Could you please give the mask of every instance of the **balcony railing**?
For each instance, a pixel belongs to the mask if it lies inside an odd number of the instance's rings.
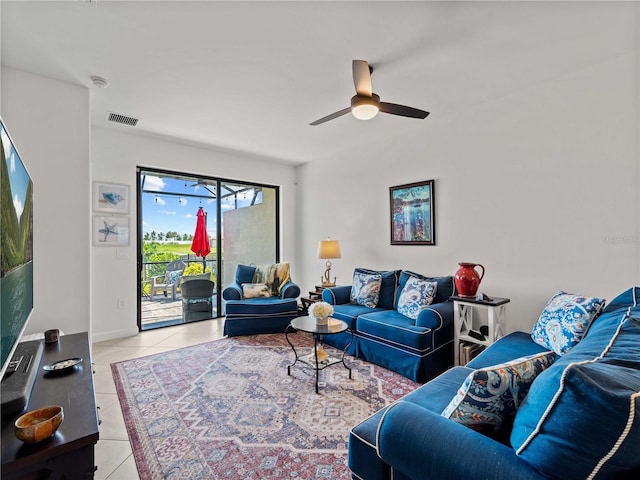
[[[141,296],[149,299],[151,286],[150,277],[166,275],[166,266],[174,260],[169,261],[149,262],[142,262],[142,275]],[[205,269],[209,269],[212,276],[212,280],[217,283],[216,280],[221,273],[217,269],[217,259],[213,258],[205,258]],[[180,257],[180,259],[188,266],[191,264],[203,264],[203,259],[190,255]]]

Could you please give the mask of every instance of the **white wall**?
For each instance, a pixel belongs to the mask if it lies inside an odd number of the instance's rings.
[[[547,299],[558,289],[611,298],[620,291],[640,282],[640,167],[638,42],[628,55],[616,57],[481,104],[445,118],[434,112],[424,121],[406,121],[406,131],[393,142],[383,144],[368,136],[358,149],[298,168],[201,148],[104,129],[89,130],[89,92],[84,88],[2,67],[0,111],[34,180],[35,313],[27,333],[55,327],[71,332],[93,329],[94,341],[136,333],[136,282],[135,241],[119,251],[127,258],[119,259],[116,248],[90,246],[90,193],[93,180],[128,184],[135,193],[135,167],[141,165],[281,186],[282,258],[292,261],[292,276],[304,292],[317,283],[324,270],[324,262],[315,258],[318,240],[328,237],[341,240],[343,258],[332,262],[339,283],[350,283],[353,267],[406,268],[433,275],[454,274],[459,260],[483,263],[488,270],[480,290],[513,299],[508,309],[509,330],[530,329]],[[435,178],[437,246],[429,247],[389,246],[388,186]],[[131,202],[132,233],[135,228],[135,204]],[[127,307],[118,309],[119,299],[124,299]]]
[[[276,191],[272,188],[264,188],[262,192],[262,202],[256,205],[230,210],[223,212],[223,247],[224,257],[223,286],[234,282],[237,265],[242,264],[264,265],[275,262],[275,229]],[[281,261],[289,261],[284,257]]]
[[[136,223],[135,184],[137,166],[151,167],[182,172],[221,177],[227,179],[262,183],[280,186],[281,202],[281,258],[292,259],[292,277],[296,277],[295,242],[296,207],[295,200],[295,169],[291,166],[270,161],[195,147],[148,137],[143,137],[109,129],[98,129],[92,131],[91,157],[92,167],[92,180],[129,185],[132,193],[130,206],[132,240],[129,246],[120,248],[92,247],[91,252],[93,271],[91,278],[93,341],[99,341],[136,334],[137,290],[135,230]],[[120,300],[124,300],[125,308],[119,308]]]
[[[350,284],[354,266],[385,269],[403,268],[429,275],[454,275],[459,261],[482,263],[487,269],[480,290],[492,295],[511,298],[507,312],[510,331],[531,328],[548,299],[559,289],[611,299],[618,293],[640,282],[640,169],[638,44],[632,54],[615,58],[480,105],[453,117],[439,119],[437,111],[423,121],[407,122],[406,134],[390,145],[371,139],[356,151],[345,152],[322,163],[311,163],[299,168],[300,214],[297,232],[305,286],[315,285],[323,271],[323,261],[315,258],[317,242],[328,235],[341,241],[343,258],[332,263],[339,284]],[[435,178],[436,222],[437,246],[390,246],[389,187]],[[329,184],[333,195],[323,195]]]
[[[34,188],[34,311],[25,333],[38,333],[51,328],[58,328],[67,333],[90,331],[89,261],[90,233],[88,221],[90,209],[89,114],[89,91],[84,88],[2,66],[1,114],[32,179]]]

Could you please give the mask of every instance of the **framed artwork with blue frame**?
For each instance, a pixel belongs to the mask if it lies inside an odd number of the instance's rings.
[[[391,245],[435,245],[435,209],[434,180],[412,183],[389,188],[390,199]]]

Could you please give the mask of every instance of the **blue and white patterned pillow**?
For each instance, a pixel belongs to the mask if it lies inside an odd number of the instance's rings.
[[[412,276],[407,281],[400,294],[397,306],[397,311],[408,318],[416,319],[422,309],[432,303],[436,295],[437,287],[437,283],[428,281]]]
[[[504,420],[514,417],[517,410],[527,394],[531,385],[537,376],[555,361],[556,355],[552,352],[543,352],[538,354],[523,357],[495,366],[478,369],[468,375],[456,395],[444,410],[441,415],[475,430],[485,433],[496,433],[501,427]]]
[[[166,271],[165,276],[165,284],[170,285],[172,285],[176,283],[181,276],[182,275],[182,271],[174,270],[176,271]]]
[[[379,274],[368,274],[356,271],[354,272],[353,281],[350,297],[350,303],[358,304],[372,308],[377,307],[382,280],[382,276]]]
[[[532,330],[532,339],[537,343],[561,355],[566,353],[581,340],[590,324],[601,312],[605,304],[605,299],[571,294],[560,291],[550,299]]]

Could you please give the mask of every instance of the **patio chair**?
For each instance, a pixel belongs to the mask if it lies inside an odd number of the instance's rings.
[[[192,279],[183,282],[181,287],[182,301],[182,313],[184,322],[190,322],[200,320],[208,319],[212,318],[213,303],[213,291],[215,285],[213,281],[205,279]]]
[[[165,274],[151,277],[150,280],[151,284],[150,299],[153,300],[154,296],[159,291],[163,292],[164,297],[168,297],[168,292],[171,292],[172,300],[176,301],[176,294],[182,274],[186,266],[182,260],[175,260],[167,264]]]

